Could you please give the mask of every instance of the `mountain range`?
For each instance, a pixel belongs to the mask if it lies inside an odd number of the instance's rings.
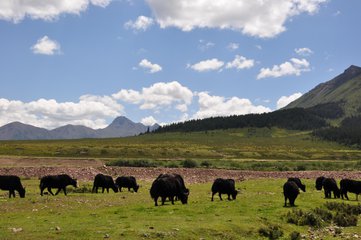
[[[41,128],[19,122],[13,122],[0,127],[0,140],[38,140],[42,139],[46,140],[53,139],[71,139],[94,138],[111,138],[133,136],[138,135],[144,133],[148,131],[148,126],[146,126],[141,123],[135,123],[127,118],[122,116],[120,116],[113,120],[111,124],[105,128],[101,129],[94,129],[80,125],[66,125],[52,130],[48,130],[44,128]],[[149,131],[153,131],[160,126],[157,124],[149,127]]]

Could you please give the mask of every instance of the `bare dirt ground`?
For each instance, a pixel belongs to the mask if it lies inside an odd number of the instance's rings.
[[[250,171],[236,170],[189,168],[146,168],[124,167],[108,167],[104,166],[101,160],[93,159],[70,159],[48,158],[8,158],[4,157],[0,159],[0,175],[17,175],[24,178],[39,178],[46,175],[50,175],[66,173],[73,177],[83,181],[91,181],[97,173],[102,173],[115,177],[123,175],[130,175],[135,176],[138,180],[153,181],[160,173],[176,173],[181,174],[187,183],[197,183],[212,182],[217,178],[232,178],[238,181],[242,181],[247,179],[266,178],[279,178],[298,177],[304,179],[314,179],[320,176],[332,177],[338,179],[344,178],[361,179],[361,171],[286,171],[282,172]]]

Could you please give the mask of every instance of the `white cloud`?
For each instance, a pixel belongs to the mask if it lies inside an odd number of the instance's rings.
[[[299,93],[295,93],[289,96],[282,96],[277,102],[277,109],[278,109],[282,108],[286,106],[290,103],[294,101],[302,96],[302,93],[298,92]]]
[[[209,49],[210,48],[214,47],[216,45],[212,42],[206,42],[206,41],[201,39],[200,41],[199,39],[200,46],[199,44],[199,49],[203,51],[205,51]]]
[[[152,26],[154,22],[153,19],[145,16],[139,16],[136,21],[129,21],[124,24],[124,27],[128,29],[132,29],[136,31],[141,31],[139,30],[145,31],[151,26]]]
[[[179,83],[175,81],[167,83],[162,82],[156,83],[151,86],[147,88],[143,88],[141,92],[133,90],[122,90],[117,93],[112,95],[113,98],[127,102],[132,104],[136,104],[140,105],[140,109],[151,109],[155,110],[163,107],[167,107],[172,106],[176,104],[175,108],[181,111],[186,109],[187,105],[191,104],[193,97],[193,92],[188,88],[183,86]]]
[[[311,49],[307,48],[297,48],[299,49],[295,49],[295,51],[298,55],[303,56],[309,56],[313,54],[313,51]]]
[[[37,43],[31,47],[31,49],[35,54],[50,55],[59,54],[60,52],[60,44],[54,40],[52,40],[47,36],[45,36],[43,37],[37,41]]]
[[[221,0],[215,1],[193,0],[160,0],[146,0],[153,12],[157,21],[162,28],[171,27],[176,27],[188,32],[196,28],[215,28],[236,30],[248,35],[265,38],[275,36],[286,30],[285,23],[292,17],[304,13],[313,14],[317,12],[321,4],[328,0],[260,0],[256,1],[242,0]]]
[[[176,106],[176,109],[182,112],[187,112],[188,108],[187,104],[180,104]]]
[[[237,43],[229,43],[227,47],[229,50],[233,51],[238,49],[239,48],[239,44]]]
[[[210,117],[221,116],[238,115],[242,115],[252,113],[260,113],[269,112],[272,110],[261,105],[257,106],[253,105],[250,100],[236,97],[233,97],[229,99],[219,96],[212,96],[205,92],[198,93],[199,101],[198,100],[199,105],[199,109],[193,118],[197,119],[201,119]]]
[[[162,67],[160,65],[151,63],[151,62],[146,59],[143,59],[139,64],[140,68],[141,67],[149,70],[149,73],[154,73],[158,72],[162,70]]]
[[[200,72],[211,71],[218,70],[223,67],[224,63],[224,62],[217,59],[218,58],[215,58],[211,59],[202,61],[190,66],[193,70]]]
[[[270,68],[263,68],[261,69],[259,75],[258,73],[257,79],[259,79],[271,77],[276,78],[288,75],[294,75],[298,76],[303,72],[310,71],[310,66],[309,62],[305,59],[301,59],[293,58],[289,61],[286,61],[286,62],[279,65],[274,65],[272,69]]]
[[[150,117],[146,117],[141,120],[141,123],[146,126],[152,126],[157,123],[157,120],[152,116],[148,116]]]
[[[226,65],[227,70],[228,69],[231,68],[235,68],[239,70],[240,69],[246,69],[250,68],[254,66],[254,60],[245,58],[245,57],[238,55],[236,55],[234,60],[232,62],[228,62]]]
[[[27,102],[17,101],[4,99],[0,99],[0,126],[14,121],[18,121],[40,127],[44,127],[50,129],[68,124],[83,125],[94,128],[101,128],[106,126],[106,119],[117,117],[123,113],[123,106],[110,97],[108,96],[103,96],[85,95],[80,97],[78,102],[58,102],[53,99],[39,99],[35,101]]]
[[[78,15],[82,12],[86,10],[90,4],[102,7],[106,7],[112,0],[46,0],[48,1],[40,0],[0,0],[0,19],[17,23],[21,21],[26,17],[30,17],[32,19],[40,19],[44,20],[49,21],[57,19],[60,15],[65,14],[71,14]]]

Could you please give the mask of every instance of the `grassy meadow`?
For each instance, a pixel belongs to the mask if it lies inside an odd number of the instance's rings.
[[[207,167],[237,169],[268,170],[305,170],[322,169],[326,170],[341,169],[361,169],[361,150],[344,146],[331,142],[323,141],[311,136],[310,132],[285,130],[276,128],[268,129],[244,128],[246,129],[236,129],[186,133],[175,133],[149,134],[133,137],[109,139],[54,140],[38,141],[0,141],[0,156],[20,156],[60,158],[96,158],[112,165],[117,161],[126,166],[126,161],[140,160],[149,165],[174,167],[181,166],[184,160],[196,160],[196,165]]]
[[[346,202],[350,204],[356,204],[354,194],[350,194],[350,202],[337,199],[324,200],[322,193],[314,189],[314,180],[305,180],[308,192],[300,194],[296,201],[297,208],[283,207],[282,186],[285,180],[279,180],[260,179],[237,182],[235,186],[241,190],[235,201],[227,201],[225,194],[222,202],[216,195],[214,202],[210,202],[210,183],[187,185],[191,192],[188,204],[183,206],[179,201],[172,205],[168,202],[163,206],[155,207],[153,201],[149,195],[150,182],[141,182],[141,187],[138,193],[127,192],[90,194],[91,182],[81,182],[76,192],[72,191],[66,197],[62,193],[57,196],[39,196],[38,180],[26,179],[23,182],[27,190],[26,198],[20,199],[19,197],[8,199],[5,191],[0,192],[0,239],[99,239],[103,238],[118,239],[267,239],[260,236],[259,229],[277,225],[283,233],[282,239],[290,239],[291,232],[298,232],[302,234],[308,234],[309,227],[287,223],[286,214],[293,209],[301,209],[306,211],[323,206],[325,202]],[[344,228],[340,231],[345,235],[361,232],[361,226]],[[323,231],[312,230],[325,239],[335,239],[333,236]],[[340,238],[339,234],[336,239]]]

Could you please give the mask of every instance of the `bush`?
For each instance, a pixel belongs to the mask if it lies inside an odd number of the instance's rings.
[[[334,218],[334,223],[338,226],[342,227],[355,226],[357,225],[357,216],[355,215],[349,215],[345,213],[340,213],[338,212]]]
[[[307,225],[312,227],[319,228],[323,226],[325,222],[330,222],[332,218],[332,214],[326,210],[319,209],[315,209],[315,210],[308,212],[304,212],[301,210],[294,210],[290,212],[287,213],[286,218],[287,222],[290,223],[301,226],[303,226]],[[331,219],[330,217],[331,214]]]
[[[268,225],[270,226],[260,228],[258,231],[261,236],[267,237],[271,240],[275,240],[278,239],[283,236],[284,233],[280,227],[281,226],[275,225]]]
[[[332,210],[350,215],[357,215],[361,214],[361,206],[360,204],[356,205],[351,205],[343,203],[329,202],[328,201],[325,205],[327,209]]]
[[[207,168],[211,166],[212,166],[211,162],[207,161],[202,161],[201,164],[202,167],[206,167]]]
[[[117,166],[134,167],[156,167],[157,165],[156,163],[148,160],[117,160],[109,163],[106,165],[113,166]]]
[[[290,239],[293,240],[301,240],[301,234],[298,232],[295,231],[290,234]]]
[[[298,165],[297,167],[296,165],[295,171],[305,171],[306,170],[306,166],[304,165]]]
[[[194,160],[184,160],[182,164],[183,167],[186,168],[194,168],[198,166],[198,163]]]

